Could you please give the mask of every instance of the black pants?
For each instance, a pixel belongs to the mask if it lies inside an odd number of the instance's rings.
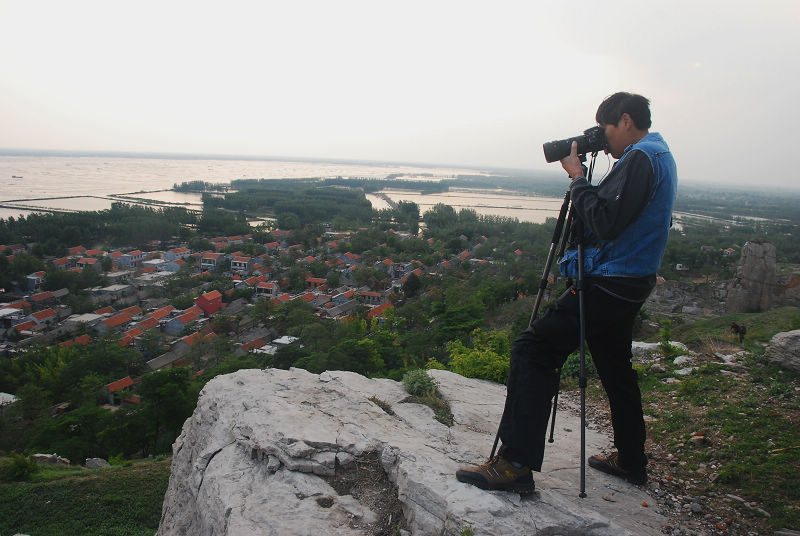
[[[579,313],[578,294],[569,289],[538,319],[512,343],[509,378],[507,384],[507,397],[499,431],[502,444],[499,453],[505,458],[540,471],[544,455],[545,441],[552,400],[558,390],[560,369],[567,357],[579,347]],[[620,463],[624,468],[638,470],[646,465],[644,450],[645,434],[640,392],[636,374],[631,365],[631,346],[633,322],[642,304],[611,295],[587,279],[584,294],[586,342],[610,403],[615,446],[620,454]]]

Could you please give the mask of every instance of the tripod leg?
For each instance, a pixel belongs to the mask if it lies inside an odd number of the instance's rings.
[[[557,412],[558,398],[560,390],[555,392],[556,393],[553,399],[552,408],[552,412],[550,424],[550,428],[548,440],[548,443],[554,443],[554,432],[556,416]],[[560,386],[560,375],[561,371],[559,369],[559,388]]]

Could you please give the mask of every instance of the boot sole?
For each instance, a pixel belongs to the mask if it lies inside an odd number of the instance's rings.
[[[527,494],[532,493],[535,489],[535,482],[525,483],[517,483],[493,484],[484,480],[479,478],[475,478],[471,472],[458,470],[455,475],[458,481],[469,484],[484,490],[495,491],[502,491],[513,492],[521,494]]]

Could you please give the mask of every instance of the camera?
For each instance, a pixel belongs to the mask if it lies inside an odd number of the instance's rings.
[[[603,128],[596,126],[584,131],[583,135],[578,136],[562,140],[551,141],[543,144],[543,148],[546,161],[551,162],[558,161],[567,156],[571,153],[571,146],[573,141],[578,142],[577,151],[578,155],[584,155],[590,153],[598,152],[607,148],[607,143]]]

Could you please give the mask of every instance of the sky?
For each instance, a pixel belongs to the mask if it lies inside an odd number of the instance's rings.
[[[561,170],[544,162],[542,143],[571,137],[594,125],[596,107],[604,97],[622,89],[650,98],[654,130],[662,133],[675,155],[681,180],[731,184],[796,187],[800,178],[790,157],[800,149],[800,3],[796,0],[729,1],[679,0],[660,2],[616,0],[555,2],[486,0],[324,1],[158,1],[0,0],[0,149],[19,149],[249,155],[541,170]],[[597,170],[605,170],[609,161],[601,156]]]

